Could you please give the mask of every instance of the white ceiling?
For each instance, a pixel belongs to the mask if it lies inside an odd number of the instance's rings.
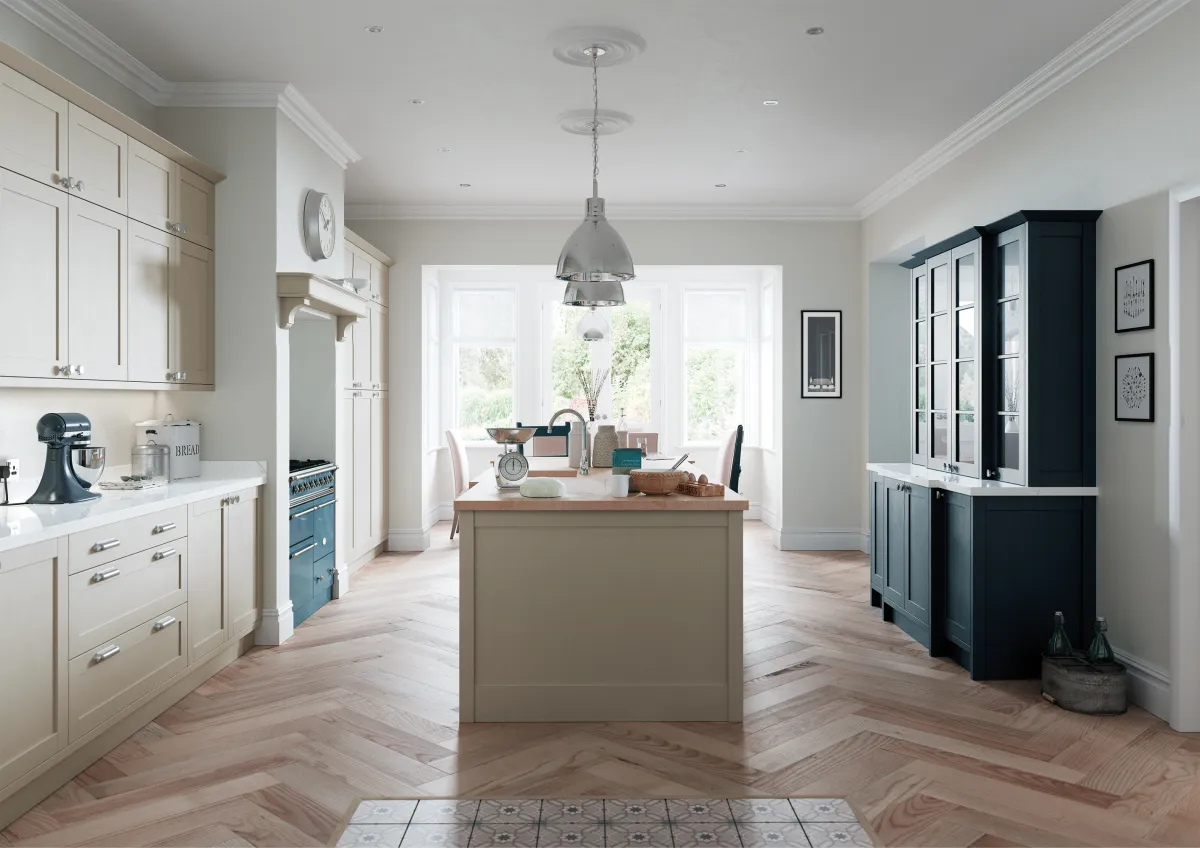
[[[601,139],[601,191],[614,207],[851,207],[1118,10],[1126,0],[612,0],[603,3],[560,0],[64,0],[64,4],[163,77],[174,82],[291,81],[363,158],[347,174],[347,202],[415,206],[579,206],[590,191],[590,141],[562,132],[555,119],[563,111],[590,106],[590,73],[554,60],[546,39],[565,27],[596,24],[631,29],[649,42],[646,52],[633,63],[600,71],[601,106],[632,114],[636,124],[625,133]],[[804,35],[812,25],[826,28],[822,37]],[[366,33],[367,24],[386,27],[378,36]]]

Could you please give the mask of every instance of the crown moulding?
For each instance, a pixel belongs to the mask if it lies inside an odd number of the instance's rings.
[[[685,206],[627,206],[613,205],[608,207],[609,217],[615,220],[688,220],[827,221],[860,221],[860,215],[851,207],[790,207],[750,206],[744,207],[689,205]],[[387,204],[346,204],[345,220],[406,220],[410,219],[443,220],[578,220],[581,210],[575,205],[509,206],[455,206]]]

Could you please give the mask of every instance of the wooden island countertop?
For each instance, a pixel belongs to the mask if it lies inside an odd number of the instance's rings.
[[[458,511],[633,511],[656,512],[685,511],[744,511],[749,509],[749,500],[727,488],[723,497],[696,497],[673,493],[661,496],[652,496],[639,493],[624,497],[614,497],[607,492],[612,468],[592,468],[587,476],[574,476],[575,469],[567,468],[564,460],[552,461],[532,459],[530,476],[546,476],[559,478],[567,487],[567,494],[560,498],[525,498],[516,490],[500,490],[496,488],[494,471],[491,467],[473,479],[471,488],[454,500],[454,508]],[[651,460],[645,464],[646,469],[669,468],[674,463],[669,460]],[[694,473],[699,473],[694,465],[686,465]]]

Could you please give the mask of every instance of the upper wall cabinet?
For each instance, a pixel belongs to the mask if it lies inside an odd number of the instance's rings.
[[[911,269],[911,330],[912,462],[942,471],[1033,486],[1095,485],[1095,222],[1100,212],[1075,212],[1021,212],[986,227],[972,229],[920,253],[904,266]]]
[[[215,183],[221,176],[159,136],[0,42],[0,259],[0,302],[14,318],[0,337],[0,386],[43,386],[60,382],[109,387],[156,388],[210,387],[214,384],[215,244]]]
[[[369,281],[368,287],[362,292],[365,296],[384,307],[388,304],[389,268],[393,265],[393,260],[346,227],[344,230],[345,276],[361,278]]]

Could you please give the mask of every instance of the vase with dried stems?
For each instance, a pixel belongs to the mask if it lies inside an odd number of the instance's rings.
[[[576,370],[576,376],[581,389],[585,397],[590,421],[595,421],[595,415],[599,396],[604,384],[609,377],[610,369],[606,368],[600,369],[589,369],[579,366]]]

